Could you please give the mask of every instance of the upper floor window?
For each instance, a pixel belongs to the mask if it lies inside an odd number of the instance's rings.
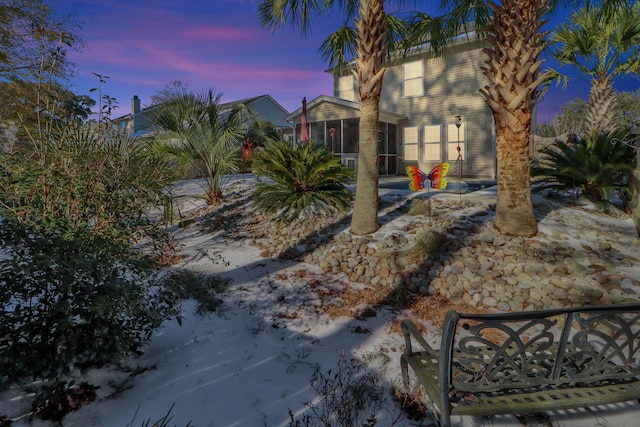
[[[415,61],[403,64],[403,96],[406,97],[420,96],[424,95],[423,72],[423,61]]]
[[[338,82],[338,97],[347,100],[352,101],[356,101],[356,95],[354,79],[353,75],[350,74],[346,76],[339,77]]]

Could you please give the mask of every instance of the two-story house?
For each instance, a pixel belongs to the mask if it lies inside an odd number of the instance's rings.
[[[286,120],[288,113],[289,112],[269,95],[262,95],[254,97],[220,104],[219,108],[222,114],[240,104],[246,105],[251,111],[251,120],[256,121],[267,121],[273,124],[281,133],[284,139],[290,136],[294,132]],[[112,127],[119,129],[132,136],[143,136],[153,131],[153,125],[151,121],[151,114],[159,105],[155,105],[141,109],[139,96],[133,96],[131,103],[131,113],[117,118],[112,121]]]
[[[488,80],[481,70],[486,58],[479,43],[462,38],[449,48],[445,57],[434,57],[427,46],[415,48],[402,62],[387,64],[380,102],[380,128],[379,161],[381,175],[404,174],[406,165],[417,165],[427,174],[437,163],[450,162],[449,177],[459,176],[466,179],[494,180],[496,175],[495,135],[492,115],[479,90],[488,84]],[[334,96],[320,96],[307,103],[307,120],[311,141],[325,144],[335,155],[341,156],[343,163],[357,167],[360,106],[356,79],[349,70],[341,73],[335,70],[328,70],[334,75]],[[296,135],[300,134],[302,108],[287,116],[296,126]]]

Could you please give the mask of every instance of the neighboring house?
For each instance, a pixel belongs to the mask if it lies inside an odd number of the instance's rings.
[[[450,162],[449,180],[461,173],[465,179],[495,180],[496,169],[495,133],[492,115],[479,90],[488,84],[488,80],[481,70],[486,57],[480,44],[466,39],[457,41],[442,59],[433,57],[427,46],[415,49],[400,63],[386,65],[383,88],[380,101],[380,175],[404,174],[406,165],[417,165],[427,174],[437,163]],[[307,103],[307,118],[311,140],[324,144],[336,154],[341,156],[344,163],[357,167],[357,157],[359,114],[358,90],[356,80],[350,70],[340,73],[335,70],[329,70],[334,76],[334,97],[320,96]],[[286,118],[296,124],[296,138],[299,139],[302,112],[300,108]]]
[[[271,123],[280,131],[284,138],[293,133],[293,129],[288,124],[285,118],[289,112],[277,102],[269,95],[262,95],[251,98],[225,103],[219,105],[221,112],[227,111],[240,104],[246,105],[250,110],[252,114],[251,120],[256,121],[267,121]],[[142,136],[153,131],[153,125],[151,121],[151,112],[160,106],[156,105],[140,109],[140,99],[136,96],[132,97],[131,113],[112,120],[112,127],[121,129],[130,135],[135,136]]]

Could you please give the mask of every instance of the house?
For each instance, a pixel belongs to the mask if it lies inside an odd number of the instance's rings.
[[[432,55],[427,45],[416,48],[400,62],[387,64],[380,102],[380,175],[404,174],[406,165],[417,165],[427,173],[440,162],[450,162],[449,175],[467,179],[496,180],[496,166],[495,133],[492,115],[479,90],[488,84],[488,80],[481,70],[486,58],[481,44],[463,37],[456,41],[444,57],[437,58]],[[359,114],[358,89],[352,71],[327,70],[334,76],[334,96],[320,96],[307,103],[307,120],[311,140],[325,144],[335,155],[341,156],[343,162],[357,168],[357,157]],[[286,118],[296,125],[296,137],[299,138],[302,110],[298,109]]]
[[[280,131],[284,138],[293,133],[293,129],[289,125],[285,119],[289,112],[277,102],[269,95],[261,95],[254,97],[226,103],[222,103],[218,106],[222,112],[230,110],[240,104],[246,105],[250,110],[252,114],[251,120],[258,121],[267,121],[271,123]],[[130,135],[135,136],[142,136],[153,131],[153,125],[151,121],[151,113],[160,106],[155,105],[141,109],[139,96],[133,96],[131,103],[131,113],[112,120],[112,126],[117,129],[121,129]]]
[[[310,140],[316,143],[321,142],[335,155],[341,157],[343,163],[357,169],[359,132],[360,103],[338,97],[322,96],[318,97],[307,103],[307,118]],[[395,175],[403,172],[398,170],[400,164],[398,146],[398,132],[402,124],[408,120],[406,115],[393,113],[381,110],[379,119],[380,123],[379,132],[379,174],[384,175]],[[294,142],[298,142],[300,138],[302,108],[290,114],[287,118],[295,122],[296,129]]]

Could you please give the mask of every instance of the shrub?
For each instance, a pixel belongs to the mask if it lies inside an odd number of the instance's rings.
[[[339,360],[337,369],[323,372],[317,366],[312,376],[310,385],[319,397],[312,402],[304,403],[307,410],[301,419],[295,419],[293,413],[289,411],[290,422],[289,427],[315,427],[319,426],[332,427],[373,427],[377,425],[379,413],[387,400],[386,395],[388,391],[384,386],[379,376],[369,369],[366,364],[354,359],[347,359],[343,354]],[[398,419],[394,418],[389,425],[395,425]]]
[[[6,168],[0,172],[0,203],[2,216],[14,218],[22,223],[43,225],[46,230],[58,232],[64,235],[78,233],[82,235],[100,237],[130,247],[136,240],[158,245],[165,241],[164,230],[161,224],[148,216],[149,208],[163,204],[163,190],[174,178],[171,171],[149,154],[147,142],[133,140],[124,135],[113,133],[104,134],[82,125],[66,125],[56,129],[40,153],[28,153],[21,155],[4,156]]]
[[[309,143],[293,148],[281,141],[267,146],[254,162],[254,169],[256,173],[271,180],[259,182],[256,186],[255,195],[255,202],[258,208],[266,212],[279,213],[285,219],[290,219],[300,215],[308,215],[317,210],[329,211],[333,209],[349,210],[352,194],[343,184],[354,176],[351,169],[341,164],[339,158],[331,154],[325,147]]]
[[[158,204],[163,190],[172,175],[152,158],[147,156],[145,143],[131,140],[125,136],[76,125],[67,125],[57,129],[31,153],[3,155],[4,167],[0,172],[0,259],[0,385],[0,389],[23,379],[53,379],[76,368],[84,369],[109,363],[139,349],[164,320],[176,315],[176,297],[153,285],[155,265],[153,255],[161,255],[168,240],[162,224],[149,217],[149,208]]]
[[[92,238],[82,235],[67,236],[4,219],[0,226],[0,243],[4,248],[2,256],[6,258],[0,268],[0,349],[0,389],[23,379],[54,379],[76,368],[85,369],[117,361],[131,352],[139,350],[163,321],[177,315],[176,298],[152,285],[153,274],[147,268],[143,257],[123,257],[118,254],[119,247],[107,240]]]
[[[219,295],[225,292],[231,279],[223,277],[219,275],[205,275],[202,273],[184,269],[180,269],[173,272],[164,278],[162,283],[165,288],[171,291],[180,299],[192,299],[196,301],[197,305],[196,312],[201,315],[218,310],[221,306],[223,302]]]
[[[627,173],[633,169],[634,156],[632,150],[624,144],[614,142],[611,136],[602,135],[579,140],[574,143],[563,142],[559,140],[541,150],[541,157],[532,168],[532,174],[537,180],[539,190],[550,188],[556,190],[566,191],[572,194],[583,195],[590,200],[602,204],[609,203],[613,191],[628,191],[624,183]]]

